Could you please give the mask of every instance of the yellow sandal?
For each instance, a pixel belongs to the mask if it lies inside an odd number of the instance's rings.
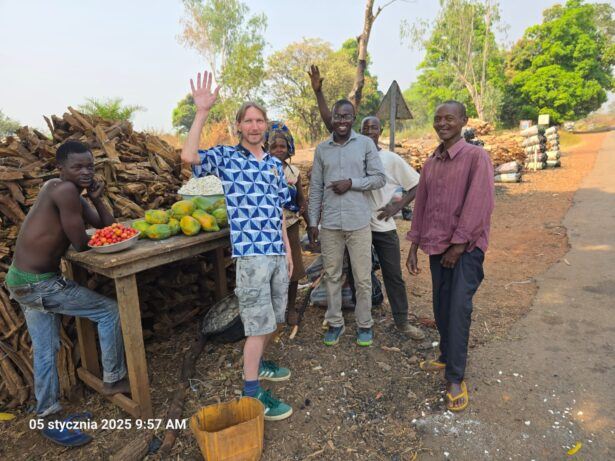
[[[435,371],[439,371],[445,369],[446,365],[445,363],[440,362],[436,360],[426,360],[428,361],[423,361],[419,363],[419,367],[421,370],[430,372]]]
[[[456,396],[453,397],[451,393],[449,392],[446,393],[447,403],[446,405],[448,410],[454,412],[459,412],[464,410],[468,406],[469,402],[469,397],[466,383],[463,380],[460,385],[462,392]],[[461,399],[465,399],[465,403],[457,407],[452,404]]]

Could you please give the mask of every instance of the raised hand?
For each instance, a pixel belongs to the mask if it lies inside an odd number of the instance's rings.
[[[211,90],[213,78],[213,74],[204,70],[201,81],[201,73],[197,74],[196,88],[192,78],[190,82],[192,94],[197,110],[209,111],[216,101],[220,88],[218,84],[213,92]]]
[[[310,78],[312,88],[315,93],[321,92],[322,88],[322,83],[324,78],[320,76],[320,72],[318,66],[314,65],[311,65],[308,74]]]

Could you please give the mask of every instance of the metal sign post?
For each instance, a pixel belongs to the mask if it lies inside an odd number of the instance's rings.
[[[388,116],[390,129],[389,146],[390,151],[394,152],[395,144],[395,139],[396,119],[412,119],[413,117],[404,99],[399,86],[396,81],[393,81],[382,101],[375,116],[381,119],[386,119]]]

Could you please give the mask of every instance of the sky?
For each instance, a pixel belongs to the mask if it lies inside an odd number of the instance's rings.
[[[145,111],[136,113],[133,120],[137,130],[172,131],[171,114],[178,101],[189,91],[189,79],[207,66],[196,51],[183,47],[177,39],[182,27],[183,6],[181,0],[0,0],[0,110],[9,117],[35,128],[46,128],[42,115],[63,114],[69,105],[75,107],[84,103],[86,98],[102,99],[120,96],[125,103],[145,107]],[[243,0],[253,13],[265,13],[268,23],[265,38],[267,42],[266,54],[270,54],[304,38],[319,38],[329,42],[336,49],[347,39],[358,35],[363,27],[364,0]],[[423,53],[400,42],[400,21],[434,20],[439,8],[439,0],[398,0],[382,11],[374,24],[368,47],[372,60],[371,73],[376,75],[382,92],[396,79],[404,90],[415,80]],[[519,39],[527,27],[541,22],[543,10],[559,2],[555,0],[500,0],[501,15],[508,30],[498,33],[499,41],[508,45]],[[389,0],[376,0],[375,5],[385,4]]]

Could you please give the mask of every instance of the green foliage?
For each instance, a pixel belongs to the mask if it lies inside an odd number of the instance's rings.
[[[12,119],[7,116],[0,109],[0,139],[13,134],[20,128],[20,123]]]
[[[123,105],[123,99],[118,97],[119,98],[108,98],[103,100],[99,100],[94,98],[86,98],[86,103],[79,106],[79,110],[89,115],[98,116],[108,120],[119,121],[131,120],[135,112],[145,110],[142,106],[134,105]]]
[[[184,0],[185,14],[183,21],[184,27],[180,40],[185,45],[198,51],[206,60],[210,70],[221,87],[220,98],[216,106],[228,122],[234,120],[234,113],[242,102],[254,98],[265,77],[263,51],[265,44],[263,34],[266,27],[266,19],[264,15],[250,15],[250,10],[246,5],[238,0]],[[189,115],[186,109],[183,114],[178,114],[178,118]]]
[[[418,124],[431,119],[436,106],[445,99],[456,99],[465,104],[470,115],[489,120],[496,120],[499,109],[504,83],[503,75],[504,57],[503,52],[498,48],[493,31],[493,25],[499,22],[500,17],[497,5],[490,2],[485,3],[475,0],[441,0],[441,9],[433,26],[426,22],[422,22],[412,25],[407,24],[402,25],[402,36],[410,40],[413,46],[422,46],[425,50],[425,58],[418,67],[422,72],[415,83],[405,92]]]
[[[267,80],[270,105],[280,110],[285,118],[293,126],[293,132],[300,140],[315,141],[321,140],[328,135],[320,116],[315,96],[311,88],[307,71],[312,63],[318,65],[322,77],[324,77],[323,90],[327,102],[331,105],[338,99],[346,98],[353,86],[356,69],[357,47],[352,45],[354,40],[347,40],[340,50],[334,51],[330,44],[319,39],[304,39],[300,42],[291,43],[284,49],[272,54],[267,61]],[[357,125],[363,116],[375,113],[381,99],[381,95],[377,88],[377,78],[366,72],[365,83],[360,109],[357,115]]]
[[[365,81],[361,100],[357,116],[357,120],[355,129],[360,129],[360,123],[363,118],[369,115],[374,115],[378,108],[383,95],[378,89],[378,82],[377,77],[372,75],[369,70],[371,63],[371,58],[368,53],[366,61],[368,66],[365,71]],[[334,55],[343,61],[352,65],[355,73],[358,62],[358,41],[355,39],[347,39],[342,45],[340,50]],[[347,97],[349,89],[343,97]]]
[[[436,107],[442,102],[448,100],[456,100],[461,102],[466,105],[469,116],[476,117],[476,111],[466,87],[459,83],[452,72],[446,73],[444,65],[438,68],[434,69],[426,69],[418,76],[417,80],[407,90],[403,92],[404,97],[410,108],[414,118],[411,123],[417,126],[421,126],[431,123]]]
[[[192,95],[189,94],[178,102],[172,113],[172,125],[178,132],[183,133],[189,131],[196,113],[196,107]]]
[[[567,120],[577,120],[599,108],[607,99],[607,91],[613,88],[612,67],[615,63],[615,57],[613,7],[607,4],[588,4],[581,0],[570,0],[564,5],[557,5],[543,12],[543,23],[527,29],[522,39],[517,42],[511,51],[506,66],[508,82],[503,114],[506,122],[511,125],[520,119],[536,119],[539,114],[548,113],[555,124]]]

